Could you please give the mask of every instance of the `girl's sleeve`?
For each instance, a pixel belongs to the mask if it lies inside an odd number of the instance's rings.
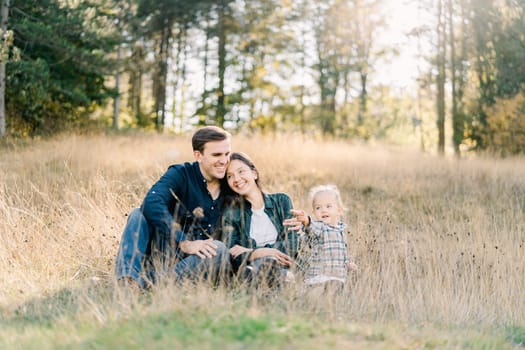
[[[318,237],[320,236],[323,229],[323,223],[319,221],[317,221],[311,220],[309,226],[305,227],[305,232],[306,236],[314,237]]]

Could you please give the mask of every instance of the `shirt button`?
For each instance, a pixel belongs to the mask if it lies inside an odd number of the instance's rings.
[[[208,224],[208,227],[211,227],[211,224]]]
[[[214,210],[214,207],[212,205],[211,210]]]

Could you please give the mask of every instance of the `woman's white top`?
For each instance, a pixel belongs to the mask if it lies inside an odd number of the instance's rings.
[[[264,206],[260,209],[251,209],[252,211],[250,230],[250,238],[254,239],[257,247],[262,247],[268,244],[275,244],[277,236],[277,231],[274,225],[267,214],[264,211]]]

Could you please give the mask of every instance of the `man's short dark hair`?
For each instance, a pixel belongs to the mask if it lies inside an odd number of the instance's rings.
[[[219,127],[215,126],[206,126],[201,128],[195,132],[192,138],[192,146],[194,151],[198,151],[202,153],[204,151],[204,147],[206,143],[216,141],[221,141],[232,138],[231,137],[230,133]]]

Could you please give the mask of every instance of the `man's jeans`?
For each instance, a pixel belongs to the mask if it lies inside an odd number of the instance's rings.
[[[116,260],[115,272],[117,281],[125,277],[129,277],[138,282],[142,288],[146,288],[151,284],[156,282],[159,272],[154,263],[150,263],[151,257],[151,241],[152,239],[147,221],[139,208],[135,208],[131,212],[123,232]],[[177,262],[174,268],[167,272],[169,276],[174,272],[175,279],[179,282],[185,279],[205,278],[217,282],[221,278],[228,275],[229,269],[229,251],[222,242],[215,240],[214,242],[217,246],[217,255],[212,258],[202,259],[195,255],[187,255],[181,260]],[[168,252],[162,252],[162,254],[168,254]],[[165,257],[161,257],[162,262]]]

